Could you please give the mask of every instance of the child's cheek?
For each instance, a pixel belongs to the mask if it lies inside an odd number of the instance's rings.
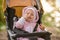
[[[34,16],[30,17],[33,19],[34,19]]]

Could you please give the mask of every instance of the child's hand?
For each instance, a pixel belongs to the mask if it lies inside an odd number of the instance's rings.
[[[41,24],[40,23],[40,28],[41,30],[45,30],[45,27]]]

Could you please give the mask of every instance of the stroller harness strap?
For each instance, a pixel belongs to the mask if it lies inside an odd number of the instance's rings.
[[[38,24],[37,22],[36,25],[33,31],[34,32],[37,30]]]

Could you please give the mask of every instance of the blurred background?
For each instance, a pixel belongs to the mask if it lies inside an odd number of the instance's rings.
[[[46,28],[48,31],[52,33],[51,40],[60,40],[60,0],[41,0],[42,5],[43,7],[44,13],[41,20],[43,24]],[[6,22],[5,18],[2,8],[2,0],[0,0],[0,40],[7,40],[7,35],[6,28],[6,23],[5,20]],[[5,33],[6,35],[4,35]],[[5,39],[5,37],[6,37],[6,38]]]
[[[4,14],[2,8],[2,0],[0,0],[0,30],[6,27],[2,27],[5,26],[6,22],[5,24],[5,19]]]

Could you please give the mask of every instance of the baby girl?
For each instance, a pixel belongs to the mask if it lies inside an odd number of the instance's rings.
[[[16,23],[16,28],[19,28],[26,31],[30,33],[33,33],[33,31],[36,25],[39,18],[38,14],[38,10],[34,7],[30,6],[29,7],[25,7],[22,12],[22,16]],[[39,32],[44,31],[44,27],[42,30],[42,28],[38,23],[37,30],[34,32]],[[28,38],[24,38],[20,37],[21,38],[17,38],[17,40],[30,40]],[[45,39],[39,38],[37,39],[39,40],[43,40]]]

